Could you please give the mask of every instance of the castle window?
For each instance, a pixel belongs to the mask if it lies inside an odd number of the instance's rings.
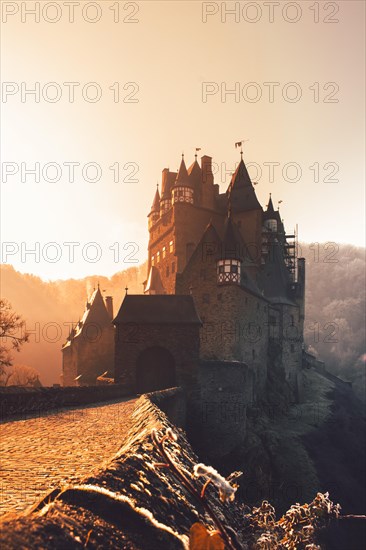
[[[294,353],[295,349],[295,348],[294,344],[291,344],[291,353]]]
[[[172,253],[173,253],[173,240],[171,240],[169,244],[169,252]]]
[[[156,255],[157,259],[157,263],[161,262],[160,261],[160,251],[158,251]]]
[[[173,203],[182,202],[193,204],[193,189],[192,189],[188,187],[177,187],[173,189],[173,196],[172,201]]]
[[[153,255],[151,259],[151,264],[154,265],[155,261],[155,256]]]
[[[162,250],[162,254],[163,260],[166,256],[166,247],[164,246]]]
[[[256,356],[256,353],[254,349],[252,349],[252,359],[254,360]]]
[[[231,283],[240,284],[241,266],[239,260],[231,259],[226,259],[224,260],[219,260],[217,263],[217,275],[218,283],[220,284]]]
[[[171,203],[172,202],[168,199],[163,199],[165,200],[161,201],[161,214],[163,214],[165,213],[169,210]]]
[[[269,324],[274,326],[275,324],[276,326],[276,317],[271,315],[269,317]]]
[[[203,293],[202,298],[203,303],[210,303],[210,295],[208,294],[204,294]]]
[[[166,269],[166,277],[169,277],[169,266],[167,266]]]
[[[277,230],[277,220],[273,219],[269,219],[265,221],[265,226],[268,230],[272,232],[276,232]]]
[[[174,273],[175,273],[175,262],[172,262],[171,272]]]
[[[292,315],[290,315],[291,324],[293,327],[294,323],[294,316]]]

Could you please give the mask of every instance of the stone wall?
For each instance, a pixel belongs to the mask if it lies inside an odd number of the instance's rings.
[[[254,375],[252,369],[245,364],[240,362],[208,361],[200,361],[199,377],[200,387],[195,394],[188,398],[187,421],[187,428],[190,440],[201,456],[206,457],[217,465],[229,457],[235,450],[243,444],[246,436],[246,428],[247,408],[253,401],[253,393]]]
[[[198,459],[187,440],[184,432],[173,425],[152,400],[159,400],[163,409],[169,400],[171,406],[176,389],[167,392],[158,392],[153,396],[142,396],[137,402],[133,415],[133,427],[118,453],[110,462],[78,484],[54,490],[28,512],[20,516],[10,515],[3,518],[0,523],[0,547],[15,550],[21,548],[66,549],[71,550],[86,547],[90,549],[173,550],[187,549],[189,530],[193,523],[200,522],[212,529],[213,524],[199,500],[194,498],[168,468],[158,468],[153,465],[162,461],[162,457],[157,451],[151,437],[152,429],[158,430],[162,436],[169,427],[178,435],[178,442],[169,441],[166,446],[174,457],[174,463],[191,473]],[[243,516],[234,503],[222,504],[214,487],[209,486],[206,492],[210,502],[223,523],[234,529],[241,544],[245,549]],[[200,480],[192,480],[199,492],[203,484]]]
[[[56,410],[63,407],[78,406],[115,399],[129,395],[123,386],[115,384],[110,385],[81,387],[55,388],[32,388],[10,387],[0,388],[0,419],[15,417],[27,418],[31,415],[42,415],[46,412],[52,410]]]

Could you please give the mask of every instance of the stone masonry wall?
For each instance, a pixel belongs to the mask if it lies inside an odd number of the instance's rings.
[[[77,406],[120,398],[128,395],[124,387],[117,384],[110,385],[81,387],[53,388],[32,388],[10,387],[0,388],[0,397],[1,401],[0,410],[0,420],[14,416],[24,419],[32,415],[42,415],[48,411],[71,406]]]

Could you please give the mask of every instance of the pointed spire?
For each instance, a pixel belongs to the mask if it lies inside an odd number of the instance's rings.
[[[182,158],[179,170],[177,175],[176,184],[187,184],[189,179],[189,177],[185,163],[184,158],[184,154],[182,154]]]
[[[151,210],[151,212],[159,212],[160,210],[160,200],[159,187],[157,183],[157,187],[156,191],[152,205]]]
[[[229,186],[227,192],[231,205],[232,211],[235,212],[258,209],[263,210],[256,196],[255,190],[244,162],[242,158],[233,175]]]
[[[165,290],[161,278],[160,273],[156,266],[151,266],[150,271],[144,292],[146,294],[165,294]]]
[[[272,200],[271,196],[271,192],[269,196],[269,201],[267,207],[267,212],[270,213],[274,213],[274,209]]]
[[[232,187],[237,186],[248,186],[252,187],[252,183],[248,172],[242,157],[242,150],[241,153],[241,160],[234,173],[232,177],[231,184]]]

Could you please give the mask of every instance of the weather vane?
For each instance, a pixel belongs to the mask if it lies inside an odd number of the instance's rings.
[[[235,148],[241,147],[240,148],[241,159],[242,159],[243,155],[243,143],[247,142],[248,141],[250,140],[248,139],[244,140],[243,140],[236,142],[235,143]]]

